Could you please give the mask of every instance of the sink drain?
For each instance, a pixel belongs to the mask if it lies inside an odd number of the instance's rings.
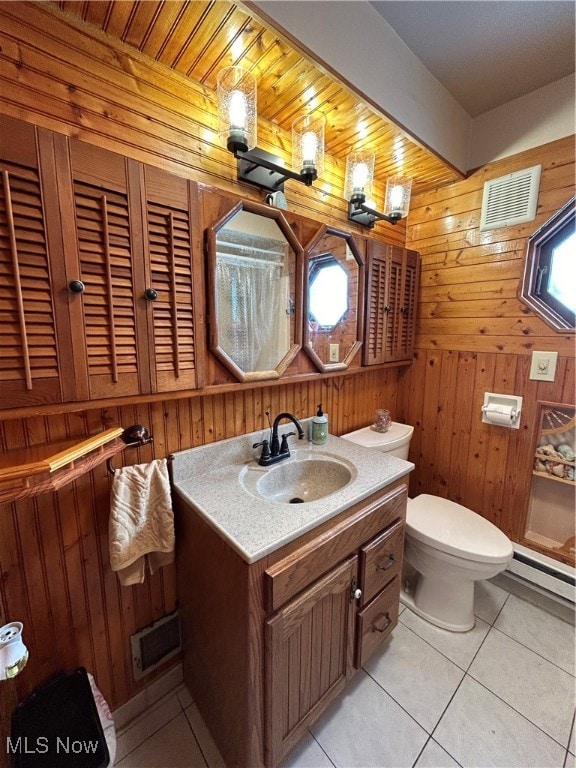
[[[301,498],[299,497],[295,497],[289,500],[290,505],[291,504],[304,503],[304,500]]]

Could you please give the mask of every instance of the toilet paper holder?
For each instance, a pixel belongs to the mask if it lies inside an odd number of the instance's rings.
[[[482,407],[482,422],[490,424],[494,424],[508,428],[519,429],[523,398],[519,396],[485,392],[484,397],[484,403]]]

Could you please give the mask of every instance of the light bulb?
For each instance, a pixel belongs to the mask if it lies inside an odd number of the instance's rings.
[[[316,158],[318,147],[318,139],[316,133],[312,131],[306,131],[302,136],[301,143],[302,141],[302,161],[304,166],[316,166]]]
[[[352,181],[353,191],[363,193],[369,176],[368,165],[365,163],[357,163],[354,167],[352,175]]]
[[[394,185],[391,189],[389,193],[389,205],[392,211],[393,212],[398,211],[402,212],[403,208],[403,203],[404,193],[402,185]]]
[[[247,116],[246,99],[245,94],[238,90],[234,90],[230,96],[229,107],[229,117],[231,129],[241,130],[245,130],[246,126],[246,114]]]

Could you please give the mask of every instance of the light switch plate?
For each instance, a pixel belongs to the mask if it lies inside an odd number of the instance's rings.
[[[339,343],[329,343],[329,358],[330,362],[339,362]]]
[[[555,377],[558,353],[550,351],[533,351],[529,378],[532,380],[549,381],[554,381]]]

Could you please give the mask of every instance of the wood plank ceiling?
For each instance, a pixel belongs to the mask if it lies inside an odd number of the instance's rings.
[[[258,116],[285,131],[290,131],[292,122],[301,113],[319,111],[326,116],[326,152],[345,166],[345,157],[353,149],[369,149],[376,153],[375,186],[383,193],[386,177],[400,171],[413,178],[413,192],[419,192],[448,184],[463,178],[456,170],[418,143],[382,114],[377,113],[357,95],[296,50],[274,29],[266,26],[242,5],[228,1],[186,0],[56,0],[52,4],[165,66],[215,91],[218,71],[232,64],[242,66],[255,73],[258,84]]]

